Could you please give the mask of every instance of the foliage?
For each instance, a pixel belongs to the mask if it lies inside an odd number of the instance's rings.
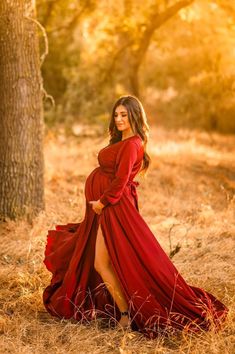
[[[49,53],[43,66],[44,85],[48,93],[54,96],[56,108],[52,110],[48,101],[45,106],[47,123],[63,122],[69,125],[80,121],[105,123],[114,100],[122,94],[130,93],[139,95],[148,111],[150,122],[176,127],[184,125],[193,128],[214,129],[223,132],[235,132],[234,112],[234,78],[235,6],[228,0],[203,1],[199,0],[184,2],[179,0],[161,1],[146,0],[144,4],[140,1],[127,0],[105,1],[46,0],[38,3],[38,19],[46,29],[49,41]],[[181,2],[183,5],[172,15],[161,23],[161,16]]]

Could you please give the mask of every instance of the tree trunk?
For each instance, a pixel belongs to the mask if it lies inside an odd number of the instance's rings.
[[[130,86],[129,92],[134,95],[140,99],[141,99],[140,95],[139,84],[139,65],[132,65],[134,66],[130,67],[129,71],[127,75],[128,75],[129,83],[129,88]]]
[[[30,220],[45,208],[44,195],[44,175],[43,142],[44,128],[42,102],[42,82],[40,70],[39,47],[37,32],[37,26],[34,19],[34,0],[1,0],[0,5],[0,218],[5,220],[6,216],[12,220],[25,215]]]

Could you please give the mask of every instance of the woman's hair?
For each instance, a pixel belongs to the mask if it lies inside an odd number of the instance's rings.
[[[149,134],[149,126],[148,126],[146,114],[142,105],[138,98],[132,95],[124,95],[119,98],[113,106],[111,118],[109,126],[109,133],[110,137],[109,144],[113,144],[122,140],[122,132],[117,129],[115,122],[115,117],[114,119],[116,109],[119,105],[123,105],[127,110],[129,123],[134,134],[140,136],[143,142],[144,149],[144,153],[142,166],[140,171],[143,174],[145,174],[150,164],[151,159],[147,152],[147,146]]]

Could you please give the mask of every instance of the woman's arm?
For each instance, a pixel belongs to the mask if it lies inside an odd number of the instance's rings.
[[[139,148],[139,146],[137,142],[133,140],[128,140],[124,143],[123,143],[118,152],[116,162],[116,170],[115,177],[112,181],[110,185],[104,192],[101,196],[99,200],[105,207],[108,204],[114,204],[118,202],[121,197],[125,187],[129,179],[133,166],[137,159]]]

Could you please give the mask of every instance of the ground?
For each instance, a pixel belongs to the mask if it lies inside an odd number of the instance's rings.
[[[212,293],[228,306],[230,310],[227,322],[219,333],[203,333],[196,337],[190,335],[162,337],[151,341],[134,332],[125,333],[114,329],[102,330],[95,321],[89,326],[79,325],[71,321],[61,321],[52,317],[45,311],[42,301],[42,291],[49,284],[50,274],[44,267],[43,260],[47,231],[56,225],[71,222],[78,222],[83,219],[85,210],[84,184],[87,175],[98,165],[97,156],[98,150],[108,144],[108,139],[103,137],[66,137],[62,131],[56,134],[49,131],[45,137],[45,188],[46,208],[31,224],[24,221],[9,221],[0,223],[1,240],[0,259],[1,263],[0,304],[0,353],[119,353],[124,354],[165,353],[191,353],[195,354],[210,353],[234,353],[235,343],[235,313],[234,309],[235,285],[234,269],[235,227],[235,137],[184,130],[174,131],[153,128],[149,140],[148,151],[152,160],[151,165],[145,178],[138,176],[139,185],[137,190],[141,215],[146,221],[158,240],[189,284],[202,287]]]

